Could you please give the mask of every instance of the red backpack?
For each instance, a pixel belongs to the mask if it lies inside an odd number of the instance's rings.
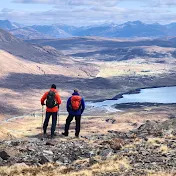
[[[81,97],[77,95],[73,95],[71,98],[71,104],[72,110],[76,111],[80,109],[81,109],[81,102],[82,98]]]

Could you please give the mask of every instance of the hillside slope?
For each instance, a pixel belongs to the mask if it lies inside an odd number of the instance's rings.
[[[63,57],[65,61],[64,55],[60,52],[50,47],[42,47],[35,45],[29,44],[21,40],[16,38],[12,35],[9,33],[5,31],[0,29],[0,49],[3,50],[4,50],[16,56],[20,57],[29,61],[32,61],[40,63],[40,62],[45,63],[43,62],[49,63],[53,63],[57,64],[57,62],[59,62],[63,61]]]
[[[54,83],[57,85],[62,92],[62,97],[68,95],[67,91],[76,87],[74,80],[78,77],[84,80],[93,77],[97,74],[97,67],[93,64],[91,64],[77,60],[68,56],[66,56],[57,50],[49,46],[41,47],[41,46],[24,42],[16,38],[12,35],[4,30],[0,30],[0,60],[1,64],[0,75],[1,82],[0,83],[0,114],[1,118],[8,117],[12,115],[17,115],[31,112],[36,110],[40,108],[40,104],[39,101],[42,94]],[[32,102],[30,104],[27,102]]]
[[[28,175],[30,176],[35,175],[40,176],[45,175],[49,176],[51,175],[56,176],[60,175],[75,176],[117,176],[115,175],[124,176],[128,176],[132,174],[134,176],[145,176],[149,175],[162,176],[174,176],[176,172],[175,169],[176,164],[175,136],[176,119],[172,119],[161,122],[148,120],[137,128],[130,131],[123,132],[118,130],[110,130],[106,132],[106,134],[99,133],[99,134],[91,132],[87,135],[83,135],[80,140],[72,137],[63,138],[63,136],[59,135],[53,139],[45,138],[39,135],[33,136],[26,139],[13,139],[0,142],[0,148],[1,150],[0,155],[1,161],[0,166],[0,174],[4,176],[9,175],[17,176],[18,175]],[[94,129],[97,129],[96,125]]]

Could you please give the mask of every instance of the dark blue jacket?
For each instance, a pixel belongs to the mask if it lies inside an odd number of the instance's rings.
[[[74,115],[81,115],[83,112],[85,108],[85,103],[83,98],[82,97],[81,104],[81,109],[76,110],[78,111],[74,111],[70,108],[71,102],[71,96],[67,101],[67,110],[69,114]],[[79,97],[79,94],[75,92],[71,95],[78,95]]]

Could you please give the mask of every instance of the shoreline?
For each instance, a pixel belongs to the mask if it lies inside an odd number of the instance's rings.
[[[170,87],[176,87],[176,85],[171,85],[167,86],[156,86],[146,87],[138,88],[131,90],[130,91],[118,94],[112,98],[108,99],[104,99],[94,100],[90,100],[88,101],[94,103],[101,102],[108,100],[118,100],[124,97],[122,96],[125,95],[134,94],[138,94],[142,91],[140,90],[149,89],[159,88]]]
[[[176,85],[171,85],[173,86],[156,86],[148,87],[138,88],[127,92],[123,93],[117,95],[111,99],[106,99],[109,100],[117,100],[124,97],[123,96],[123,95],[136,94],[138,94],[142,91],[140,90],[151,89],[159,88],[170,87],[176,87]]]
[[[153,103],[143,102],[145,103],[135,102],[136,103],[133,102],[131,103],[127,103],[115,104],[113,107],[116,109],[130,109],[131,108],[136,109],[134,108],[148,107],[157,106],[155,107],[162,106],[172,106],[176,105],[176,103]]]

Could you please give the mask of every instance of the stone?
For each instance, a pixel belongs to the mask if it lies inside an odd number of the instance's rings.
[[[35,148],[33,147],[27,147],[27,150],[31,152],[35,152]]]
[[[50,162],[50,160],[45,156],[41,156],[39,162],[41,164],[45,164]]]
[[[109,119],[111,118],[107,119],[106,118],[106,122],[113,124],[117,123],[116,122],[116,120],[114,119]]]
[[[22,162],[24,163],[16,163],[12,166],[17,167],[24,167],[22,168],[27,167],[29,166],[25,164],[27,163]]]
[[[106,149],[100,152],[100,157],[101,155],[102,160],[106,160],[106,159],[111,157],[113,153],[113,150],[109,148],[110,149]]]
[[[98,162],[95,158],[91,157],[90,159],[89,157],[89,164],[92,165],[98,163]]]
[[[0,151],[0,157],[4,160],[8,160],[10,157],[10,155],[5,151]]]
[[[49,155],[53,155],[53,152],[50,150],[43,150],[43,154]]]
[[[55,146],[56,144],[52,141],[48,141],[47,140],[46,145],[52,146]]]
[[[114,150],[120,150],[124,144],[124,140],[120,139],[116,138],[118,139],[115,139],[111,141],[110,142],[110,147]]]
[[[17,146],[20,145],[20,141],[11,141],[11,145],[13,146]]]

